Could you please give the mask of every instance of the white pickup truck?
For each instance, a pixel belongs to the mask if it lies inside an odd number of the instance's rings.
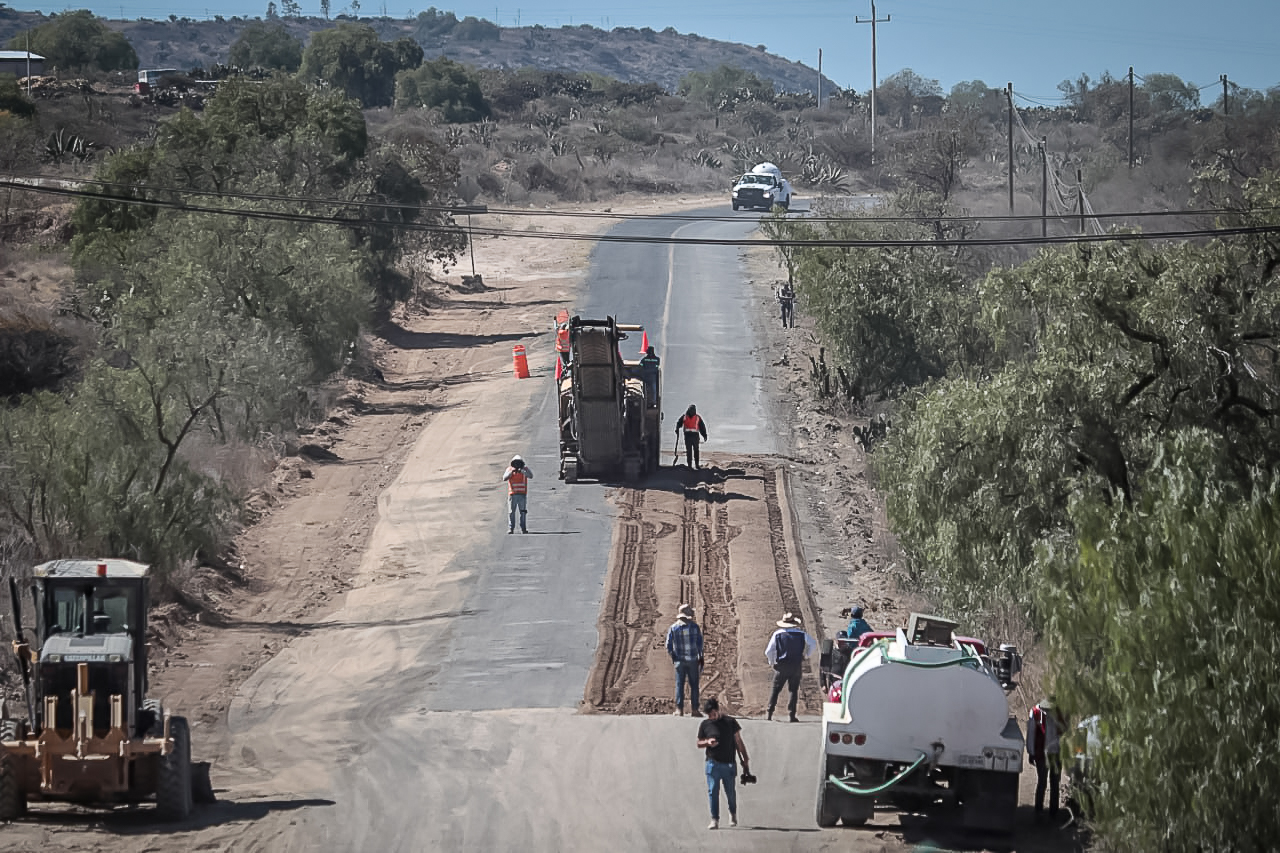
[[[956,809],[965,828],[1002,833],[1013,831],[1024,750],[1023,736],[1004,694],[1021,663],[1015,648],[1003,645],[993,657],[979,640],[955,636],[956,623],[933,616],[913,613],[906,628],[854,650],[838,688],[824,705],[823,742],[816,811],[818,826],[861,825],[871,818],[878,803],[914,812]]]
[[[783,177],[779,168],[771,163],[763,163],[756,166],[749,172],[741,176],[732,188],[731,195],[732,208],[736,211],[741,208],[772,210],[774,206],[781,206],[784,210],[789,209],[792,196],[792,188],[789,182]]]

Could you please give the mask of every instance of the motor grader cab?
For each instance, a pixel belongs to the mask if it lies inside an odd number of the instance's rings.
[[[568,366],[559,379],[560,478],[571,484],[581,478],[602,478],[620,476],[630,481],[657,470],[660,454],[661,384],[659,367],[646,368],[639,360],[624,360],[621,354],[621,342],[629,338],[627,333],[642,332],[643,326],[618,324],[612,316],[599,321],[574,317],[568,320]]]
[[[35,638],[28,642],[22,620],[22,594],[17,580],[9,579],[15,651],[26,691],[25,717],[11,716],[9,707],[0,707],[0,820],[11,820],[25,813],[29,802],[70,802],[100,806],[154,800],[161,818],[178,821],[189,816],[194,802],[189,727],[186,719],[168,714],[157,700],[147,698],[147,620],[149,608],[149,567],[131,560],[58,560],[35,566],[30,591],[35,617]]]

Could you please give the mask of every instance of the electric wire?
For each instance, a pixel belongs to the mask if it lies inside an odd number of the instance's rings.
[[[143,201],[139,196],[128,197],[103,193],[113,192],[170,194],[175,197],[200,196],[229,200],[272,201],[291,204],[320,205],[346,209],[365,208],[402,212],[408,209],[460,215],[480,215],[635,221],[663,220],[697,222],[733,222],[742,220],[742,216],[712,216],[674,213],[654,214],[593,211],[566,211],[486,207],[483,212],[458,206],[352,200],[344,199],[191,189],[149,184],[135,184],[88,179],[71,180],[53,176],[30,174],[0,180],[0,187],[96,199],[101,201],[126,203],[132,200]],[[1039,221],[1042,217],[1036,214],[1007,215],[1003,214],[959,214],[939,217],[869,215],[805,216],[807,223],[854,222],[933,224],[937,223],[1028,222]],[[1203,208],[1182,210],[1095,212],[1093,216],[1100,219],[1123,220],[1174,217],[1241,216],[1242,210],[1227,208]],[[81,185],[90,185],[103,188],[104,192],[90,192],[75,189]],[[1037,147],[1039,143],[1023,127],[1028,147]],[[1252,213],[1277,212],[1280,207],[1251,208]],[[366,218],[365,224],[389,224],[388,220]]]
[[[116,203],[175,210],[181,212],[230,216],[252,219],[346,226],[374,225],[404,230],[458,234],[464,231],[482,236],[582,241],[586,242],[652,244],[690,246],[773,246],[803,248],[919,248],[1005,246],[1029,246],[1084,243],[1172,240],[1263,234],[1280,234],[1280,224],[1225,227],[1156,232],[1111,232],[1101,235],[1060,235],[1044,237],[1026,237],[943,239],[761,239],[683,238],[664,236],[606,234],[581,234],[480,227],[466,229],[460,225],[389,221],[252,209],[206,207],[173,202],[88,195]],[[49,187],[34,188],[18,185],[22,189],[33,189],[58,195],[86,195],[82,192]]]

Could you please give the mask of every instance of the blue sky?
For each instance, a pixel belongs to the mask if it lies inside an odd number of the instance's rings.
[[[1060,97],[1056,84],[1084,73],[1096,80],[1105,70],[1121,78],[1132,64],[1137,74],[1172,73],[1205,89],[1202,98],[1207,104],[1220,94],[1220,74],[1239,85],[1264,90],[1280,84],[1280,2],[1273,0],[1078,0],[876,0],[877,17],[892,20],[877,26],[879,78],[905,68],[940,82],[945,91],[959,81],[979,79],[997,89],[1011,81],[1018,95],[1052,104]],[[493,3],[440,0],[360,0],[360,14],[405,17],[433,6],[461,17],[473,15],[507,26],[588,24],[607,29],[620,26],[663,28],[752,45],[764,44],[771,52],[815,67],[821,47],[824,73],[842,87],[867,90],[871,83],[871,27],[854,19],[871,17],[871,0],[644,0],[501,0]],[[166,18],[176,7],[151,0],[48,3],[4,0],[12,8],[53,12],[84,8],[108,18]],[[268,0],[193,0],[177,12],[196,19],[215,15],[264,16]],[[304,14],[319,15],[319,0],[299,0]],[[331,15],[349,9],[350,0],[330,0]]]

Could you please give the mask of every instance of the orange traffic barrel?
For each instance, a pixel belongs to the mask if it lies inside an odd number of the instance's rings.
[[[528,378],[530,374],[524,346],[518,344],[513,347],[514,372],[517,378]]]

